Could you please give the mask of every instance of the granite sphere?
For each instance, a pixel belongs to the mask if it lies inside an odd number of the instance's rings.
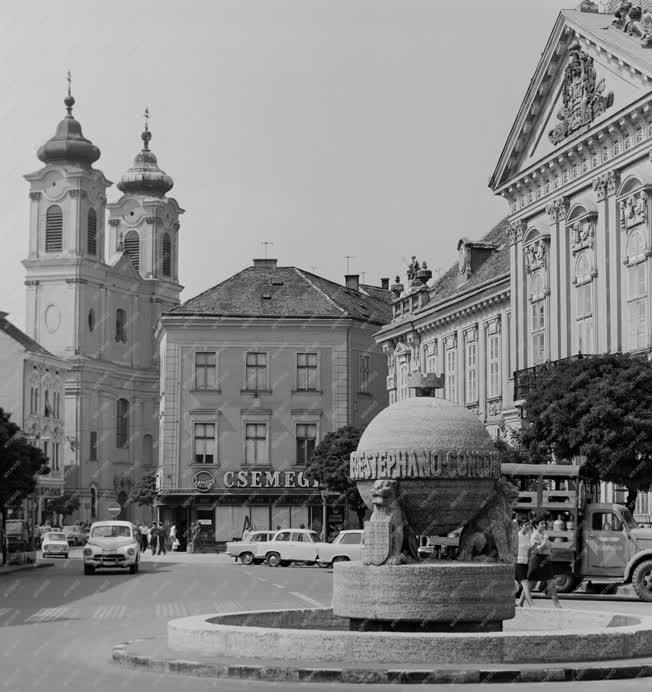
[[[445,399],[429,397],[413,397],[395,403],[377,415],[363,433],[356,452],[351,455],[351,474],[368,508],[373,509],[371,493],[375,481],[379,479],[396,479],[399,483],[399,502],[409,523],[419,535],[443,535],[456,529],[471,519],[492,497],[496,481],[500,475],[500,461],[490,436],[477,416],[465,408]]]

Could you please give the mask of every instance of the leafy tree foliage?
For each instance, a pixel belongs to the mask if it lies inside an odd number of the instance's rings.
[[[360,528],[362,528],[366,511],[366,507],[357,489],[355,482],[349,478],[350,460],[350,454],[356,450],[363,431],[353,426],[344,426],[326,435],[314,451],[311,462],[304,472],[304,477],[313,482],[317,481],[323,487],[337,493],[348,501],[349,506],[357,515]]]
[[[23,435],[19,427],[10,420],[11,415],[0,408],[0,511],[2,518],[2,525],[5,525],[7,506],[20,504],[24,499],[33,493],[36,488],[39,475],[45,475],[49,473],[48,460],[40,448],[31,445]]]
[[[59,515],[67,516],[72,514],[80,508],[80,501],[78,493],[74,493],[66,492],[61,496],[48,500],[47,505],[47,511]]]
[[[148,506],[152,508],[157,497],[158,493],[156,487],[156,472],[152,471],[144,475],[134,486],[128,497],[128,502],[135,502],[140,506]]]
[[[587,466],[602,480],[624,485],[629,491],[627,505],[632,509],[638,489],[648,489],[652,478],[652,364],[643,358],[629,354],[609,354],[597,356],[588,356],[550,364],[534,388],[528,393],[525,404],[526,414],[520,439],[535,461],[549,459],[553,454],[557,461],[583,457]]]

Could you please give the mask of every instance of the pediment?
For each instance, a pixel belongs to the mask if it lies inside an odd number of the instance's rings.
[[[602,32],[596,34],[568,18],[565,14],[582,15],[577,12],[560,14],[531,82],[489,185],[494,190],[526,169],[581,137],[648,93],[652,76],[652,63],[644,66],[639,59],[635,66],[626,51],[610,41],[630,42],[636,47],[634,39],[609,26],[611,19],[608,15],[601,15],[604,26],[597,24],[595,18],[591,19]],[[650,58],[652,62],[652,49],[648,49]]]
[[[140,279],[141,277],[134,267],[128,255],[124,252],[118,251],[108,259],[107,264],[113,269],[113,273],[125,278],[134,279]]]

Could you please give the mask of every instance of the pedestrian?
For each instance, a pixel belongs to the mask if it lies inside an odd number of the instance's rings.
[[[156,522],[152,522],[150,530],[150,546],[152,553],[152,555],[156,555],[158,544],[158,528]]]
[[[199,535],[200,537],[201,526],[198,520],[195,520],[192,525],[191,530],[191,539],[192,553],[196,552],[198,545]]]
[[[167,555],[167,548],[166,544],[168,539],[166,525],[161,526],[159,522],[159,526],[157,528],[158,548],[157,555]]]
[[[141,552],[146,552],[148,545],[148,528],[144,523],[140,525],[141,543]]]
[[[179,542],[177,538],[177,531],[176,524],[172,523],[169,532],[171,550],[178,550],[179,546]]]
[[[562,608],[557,595],[551,558],[552,548],[551,542],[546,531],[546,523],[545,518],[540,518],[536,521],[535,528],[530,537],[530,545],[532,549],[530,555],[528,563],[527,581],[531,583],[539,581],[543,583],[556,608]]]
[[[530,587],[527,578],[529,559],[531,549],[530,540],[533,529],[531,522],[526,519],[521,522],[517,536],[517,561],[515,569],[515,576],[517,584],[521,587],[521,593],[517,605],[522,608],[524,601],[529,607],[534,607],[530,592]]]

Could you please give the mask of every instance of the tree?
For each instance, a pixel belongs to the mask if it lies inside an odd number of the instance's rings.
[[[47,500],[47,511],[59,515],[67,516],[72,514],[80,508],[80,501],[78,493],[74,493],[66,492],[61,496]]]
[[[136,502],[140,506],[150,506],[153,513],[153,506],[158,494],[156,486],[156,472],[152,471],[144,475],[134,486],[128,497],[128,502]]]
[[[27,497],[35,491],[39,476],[48,474],[50,470],[48,466],[48,459],[43,453],[41,449],[30,444],[18,426],[10,420],[11,415],[0,408],[0,511],[3,530],[6,524],[6,516],[8,505],[18,505]]]
[[[357,515],[360,528],[362,528],[366,511],[366,507],[357,489],[356,483],[349,478],[350,460],[350,454],[356,450],[363,431],[353,426],[344,426],[326,435],[314,451],[310,464],[304,472],[304,477],[313,482],[317,481],[321,486],[339,494],[341,499],[346,498],[350,507]]]
[[[652,365],[646,359],[629,354],[609,354],[597,356],[587,356],[553,363],[543,370],[543,374],[525,399],[525,416],[521,440],[535,461],[553,458],[567,461],[582,456],[588,470],[593,471],[598,479],[624,485],[628,490],[627,506],[633,510],[638,490],[648,489],[652,480]]]

